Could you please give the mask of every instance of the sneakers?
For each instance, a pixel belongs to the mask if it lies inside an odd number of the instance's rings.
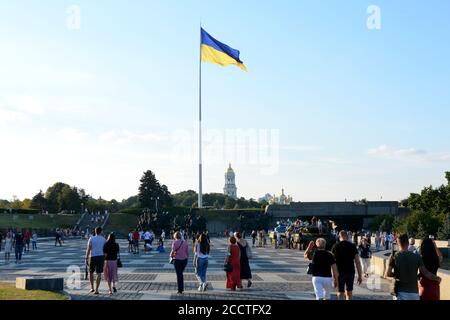
[[[208,283],[201,283],[199,287],[198,286],[198,291],[200,292],[204,292],[206,291],[208,287]]]

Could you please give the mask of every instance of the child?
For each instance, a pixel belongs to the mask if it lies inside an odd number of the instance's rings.
[[[159,253],[163,253],[165,252],[163,238],[161,237],[160,236],[158,245],[157,250]]]

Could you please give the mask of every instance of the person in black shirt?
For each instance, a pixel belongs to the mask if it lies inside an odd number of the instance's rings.
[[[334,245],[332,249],[332,252],[336,258],[336,262],[339,274],[339,282],[338,299],[341,300],[345,292],[346,300],[351,300],[352,296],[353,286],[355,278],[355,263],[358,273],[358,277],[357,282],[359,286],[362,282],[362,272],[361,263],[359,257],[359,253],[355,245],[348,241],[348,235],[346,231],[340,231],[339,236],[340,242]]]
[[[118,261],[120,248],[118,243],[116,242],[114,233],[111,233],[108,238],[103,248],[103,252],[105,257],[105,278],[107,281],[109,289],[109,293],[110,295],[118,291],[115,286],[118,281]]]
[[[370,244],[368,242],[366,238],[362,238],[360,244],[358,248],[360,259],[362,263],[362,267],[365,278],[369,277],[370,262],[371,260],[372,253],[370,248]]]
[[[19,229],[15,235],[14,238],[15,256],[16,260],[15,263],[20,263],[22,256],[24,244],[24,237],[20,229]]]
[[[339,275],[337,270],[336,261],[332,253],[326,250],[326,240],[322,238],[318,238],[314,245],[314,241],[310,243],[305,253],[305,258],[311,260],[312,276],[312,282],[317,300],[329,300],[331,297],[331,292],[333,285],[336,289],[338,285],[338,279]]]

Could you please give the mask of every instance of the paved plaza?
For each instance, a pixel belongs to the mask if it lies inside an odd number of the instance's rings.
[[[224,300],[229,299],[248,300],[287,299],[314,300],[314,295],[310,277],[306,272],[308,262],[303,259],[303,251],[283,249],[275,249],[270,247],[253,249],[253,259],[251,259],[251,267],[253,274],[253,284],[251,288],[240,291],[232,292],[225,291],[225,274],[222,270],[226,247],[226,242],[224,238],[213,238],[208,270],[209,291],[203,292],[197,292],[198,287],[192,264],[192,253],[185,274],[185,294],[181,296],[176,296],[176,278],[173,265],[169,264],[169,252],[161,253],[153,251],[145,254],[142,249],[139,255],[128,253],[128,241],[119,239],[121,250],[121,256],[124,267],[119,270],[119,276],[118,293],[109,296],[106,282],[102,280],[99,296],[88,294],[90,287],[88,281],[84,280],[84,256],[86,245],[86,240],[75,239],[67,240],[62,247],[55,247],[53,241],[38,243],[38,251],[25,253],[21,264],[14,264],[14,257],[8,265],[4,263],[3,251],[0,255],[0,281],[10,281],[14,282],[16,277],[27,276],[35,276],[64,277],[66,281],[66,290],[73,300],[88,299],[155,300],[186,299],[192,300],[215,299]],[[361,286],[355,286],[355,299],[390,300],[389,285],[384,279],[376,278],[369,278],[369,284],[366,278]],[[166,251],[171,243],[166,242]],[[335,292],[331,299],[336,299]],[[192,241],[189,250],[192,251]],[[76,281],[81,278],[80,282]]]

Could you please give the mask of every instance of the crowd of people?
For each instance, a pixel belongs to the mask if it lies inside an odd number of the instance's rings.
[[[22,256],[28,252],[37,250],[37,246],[38,236],[36,231],[28,229],[22,231],[22,229],[8,229],[4,235],[0,231],[0,253],[3,249],[4,253],[4,258],[5,264],[9,264],[11,261],[11,253],[14,252],[15,258],[15,263],[19,265],[22,261]],[[31,249],[29,248],[31,243]]]
[[[229,237],[224,264],[224,270],[226,274],[226,282],[225,286],[227,290],[234,291],[243,289],[243,281],[247,281],[247,287],[250,288],[252,284],[252,275],[249,260],[252,256],[251,246],[242,236],[239,232],[235,232]],[[199,283],[198,291],[206,291],[208,287],[207,276],[208,261],[210,252],[210,240],[207,231],[196,235],[193,241],[193,256],[194,254],[193,264],[196,276]],[[174,233],[173,238],[172,249],[170,255],[170,261],[174,266],[177,278],[178,294],[183,294],[184,290],[184,270],[188,264],[189,254],[189,244],[180,231]]]
[[[143,240],[143,246],[144,252],[153,251],[153,243],[156,237],[155,233],[150,228],[144,232],[143,230],[139,231],[135,229],[128,234],[128,253],[139,254],[139,250],[140,244]],[[165,253],[164,243],[166,236],[165,232],[163,229],[158,239],[158,244],[156,250],[160,253]]]
[[[305,259],[309,260],[308,274],[312,274],[312,282],[317,300],[326,300],[330,299],[333,287],[337,289],[338,299],[351,300],[355,278],[358,285],[362,284],[362,276],[369,277],[370,263],[372,254],[368,238],[362,236],[359,245],[355,245],[351,239],[352,234],[346,231],[339,231],[339,240],[330,251],[326,251],[326,240],[322,237],[310,243],[304,254]],[[393,278],[393,288],[391,293],[395,300],[439,300],[440,294],[439,286],[441,279],[436,275],[443,258],[432,237],[423,240],[419,248],[415,247],[413,239],[408,239],[407,235],[402,235],[397,239],[393,237],[393,243],[398,242],[398,250],[391,244],[392,251],[385,276]]]

